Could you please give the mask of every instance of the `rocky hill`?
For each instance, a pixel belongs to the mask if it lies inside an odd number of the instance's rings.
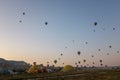
[[[2,58],[0,58],[0,70],[6,69],[7,70],[19,71],[23,71],[28,69],[30,65],[27,63],[23,61],[16,61],[10,60],[6,60]]]

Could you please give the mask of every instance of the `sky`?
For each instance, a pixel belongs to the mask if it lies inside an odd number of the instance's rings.
[[[74,66],[76,62],[79,66],[84,65],[90,64],[88,65],[92,66],[94,65],[96,66],[100,66],[100,64],[99,60],[102,60],[103,65],[113,66],[117,66],[120,65],[120,52],[119,54],[120,46],[120,36],[119,38],[120,30],[120,1],[118,0],[0,0],[0,57],[8,60],[12,60],[25,61],[32,64],[33,62],[37,62],[37,64],[42,64],[46,65],[48,60],[50,66],[54,64],[54,60],[57,60],[57,64],[54,65],[58,66],[63,66],[69,64]],[[77,53],[79,50],[81,53],[79,56]],[[84,63],[83,61],[85,58],[86,62]],[[95,22],[97,22],[97,25],[94,25]],[[45,23],[46,22],[49,24],[45,25]],[[94,55],[94,57],[93,58],[90,56]],[[79,61],[82,63],[78,64],[78,62]],[[24,11],[25,15],[22,15]],[[113,46],[110,49],[109,46]],[[62,52],[63,56],[60,56]],[[60,60],[57,59],[60,58]],[[95,64],[92,63],[94,62]]]

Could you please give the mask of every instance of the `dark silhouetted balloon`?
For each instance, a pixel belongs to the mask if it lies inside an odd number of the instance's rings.
[[[45,25],[48,25],[48,22],[45,22]]]
[[[119,53],[119,51],[116,52]]]
[[[95,55],[92,55],[92,59],[94,56]]]
[[[102,60],[100,60],[100,63],[102,63]]]
[[[85,42],[85,44],[88,44],[88,42]]]
[[[101,51],[101,49],[98,49],[98,51]]]
[[[111,44],[109,47],[110,48],[112,48]]]
[[[19,20],[20,23],[22,23],[22,20]]]
[[[115,30],[115,28],[112,29]]]
[[[55,65],[57,62],[57,60],[54,60]]]
[[[47,63],[48,64],[49,64],[48,60]]]
[[[85,63],[86,61],[84,58],[83,62]]]
[[[25,12],[23,12],[23,15],[25,15]]]
[[[62,56],[63,56],[62,52],[61,55]]]
[[[94,22],[95,27],[97,24],[97,22]]]
[[[77,63],[74,64],[77,65]]]
[[[106,54],[109,55],[109,53]]]
[[[77,62],[80,64],[80,61]]]
[[[82,52],[78,51],[77,54],[80,55],[81,53]]]
[[[100,65],[103,66],[102,62]]]

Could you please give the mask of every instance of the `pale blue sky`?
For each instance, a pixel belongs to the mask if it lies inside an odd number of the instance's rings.
[[[116,52],[120,50],[120,36],[119,38],[120,32],[120,1],[118,0],[0,0],[0,57],[7,59],[18,60],[23,60],[31,63],[34,61],[38,62],[38,64],[42,63],[46,65],[47,60],[48,61],[52,64],[54,59],[58,59],[59,57],[62,58],[61,59],[57,64],[57,65],[61,65],[62,63],[74,65],[75,62],[81,61],[81,65],[83,65],[83,59],[84,59],[88,60],[86,64],[90,64],[90,66],[94,60],[98,66],[99,64],[99,60],[101,59],[103,60],[103,64],[112,65],[120,65],[120,61],[119,56],[120,58],[120,53]],[[81,51],[81,55],[79,56],[77,55],[77,51]],[[95,26],[94,25],[95,20],[98,24],[99,25]],[[112,49],[109,49],[109,45],[112,45]],[[62,51],[63,55],[62,57],[60,57],[60,55]],[[91,58],[91,54],[92,55],[96,56],[93,58]],[[46,20],[48,23],[48,25],[45,25]],[[25,15],[21,14],[25,11]],[[92,32],[95,28],[96,32]],[[85,43],[87,40],[88,44],[86,45]],[[100,47],[101,51],[99,52],[98,50]],[[110,55],[108,56],[105,54],[109,53]],[[22,20],[22,22],[21,23],[18,21]],[[66,46],[69,48],[65,49],[65,47]],[[113,30],[113,27],[115,27],[115,30]],[[74,44],[73,42],[74,39]]]

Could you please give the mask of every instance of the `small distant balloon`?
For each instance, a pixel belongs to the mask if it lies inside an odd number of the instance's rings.
[[[112,29],[115,30],[115,28]]]
[[[111,44],[109,47],[110,48],[112,48]]]
[[[95,32],[95,29],[92,31]]]
[[[95,55],[92,55],[92,59],[94,56]]]
[[[48,60],[47,63],[48,64],[49,64]]]
[[[23,12],[23,15],[25,15],[25,12]]]
[[[68,48],[66,45],[65,48]]]
[[[85,63],[86,61],[84,58],[83,62]]]
[[[63,55],[61,52],[61,57]]]
[[[80,61],[77,62],[80,64]]]
[[[72,40],[73,44],[75,41],[76,40]]]
[[[19,20],[20,23],[22,23],[22,20]]]
[[[103,28],[103,32],[104,31],[107,29]]]
[[[48,22],[45,22],[45,25],[48,25]]]
[[[100,60],[100,63],[102,63],[102,60]]]
[[[100,65],[103,66],[102,62]]]
[[[98,49],[98,51],[101,51],[101,49]]]
[[[57,60],[54,60],[55,65],[57,62]]]
[[[109,53],[106,54],[109,55]]]
[[[82,52],[78,51],[77,54],[80,55],[81,53]]]
[[[60,60],[60,58],[57,59]]]
[[[116,52],[119,53],[119,51]]]
[[[85,42],[85,44],[88,44],[88,42]]]
[[[94,22],[95,27],[97,24],[97,22]]]
[[[77,63],[74,64],[77,65]]]

